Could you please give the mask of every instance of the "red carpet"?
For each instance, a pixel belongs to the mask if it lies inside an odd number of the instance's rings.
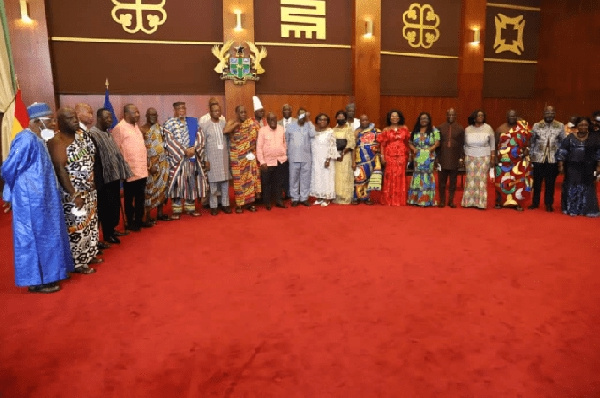
[[[398,208],[365,205],[278,209],[267,212],[263,207],[255,214],[188,217],[123,237],[121,246],[105,250],[105,261],[94,275],[74,275],[56,295],[34,295],[14,286],[10,216],[0,215],[0,302],[2,325],[0,329],[0,397],[32,397],[600,397],[600,313],[599,220],[537,211]]]

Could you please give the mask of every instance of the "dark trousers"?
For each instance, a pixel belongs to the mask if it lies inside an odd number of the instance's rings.
[[[145,192],[146,178],[142,178],[131,182],[124,182],[124,205],[127,222],[129,228],[136,228],[141,226],[144,213]]]
[[[289,167],[289,161],[287,161],[282,164],[283,172],[282,170],[283,176],[282,184],[283,196],[285,198],[289,198],[290,196],[290,188]]]
[[[557,163],[541,163],[533,162],[533,193],[532,206],[539,206],[540,200],[542,182],[544,182],[545,187],[544,196],[544,203],[549,206],[553,205],[554,201],[555,180],[558,174],[558,167]]]
[[[456,188],[457,180],[458,170],[441,169],[438,173],[438,179],[440,204],[441,203],[445,204],[446,194],[446,183],[449,178],[449,195],[448,204],[453,203]]]
[[[285,170],[283,164],[278,162],[277,166],[268,166],[267,170],[261,172],[262,185],[263,193],[262,191],[263,201],[266,206],[270,206],[274,200],[278,203],[282,202],[282,188]]]
[[[98,219],[101,225],[103,236],[103,240],[113,236],[115,227],[119,224],[120,218],[120,179],[112,182],[103,184],[101,188],[98,191]]]

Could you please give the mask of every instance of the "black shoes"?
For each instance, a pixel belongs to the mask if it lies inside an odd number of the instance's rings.
[[[216,216],[218,213],[218,208],[212,208],[210,209],[210,213],[212,216]]]
[[[106,243],[100,241],[100,243],[99,241],[97,246],[99,250],[100,248],[101,250],[110,248],[110,245]],[[107,238],[106,241],[109,241]]]
[[[44,284],[31,286],[28,287],[28,291],[32,293],[40,293],[47,294],[57,292],[60,290],[60,286],[56,283],[52,283],[48,284]]]
[[[232,210],[231,210],[230,206],[223,206],[222,209],[223,213],[228,214],[232,214]]]
[[[116,230],[112,233],[114,234],[112,235],[116,237],[129,235],[129,232],[127,231],[121,232]]]
[[[287,208],[287,207],[282,201],[278,201],[277,203],[276,201],[276,207],[283,208]]]
[[[106,241],[113,244],[119,244],[121,243],[120,239],[114,235],[105,239],[105,241]]]
[[[97,271],[93,268],[85,266],[86,267],[82,266],[77,268],[76,268],[72,271],[71,271],[72,273],[89,274],[95,273]]]
[[[553,212],[554,210],[553,206],[551,205],[546,205],[546,211],[549,212]]]
[[[308,200],[306,200],[299,203],[301,203],[301,204],[307,207],[310,207],[310,204]]]
[[[527,209],[532,210],[536,209],[540,206],[538,205],[533,204],[527,207],[529,208]]]
[[[291,204],[292,207],[294,207],[298,206],[299,202],[297,201],[292,201]]]

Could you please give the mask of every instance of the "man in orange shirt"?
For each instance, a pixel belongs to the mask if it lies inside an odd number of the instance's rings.
[[[272,200],[276,199],[276,206],[282,208],[286,207],[281,197],[282,189],[284,168],[283,164],[287,161],[287,149],[285,139],[285,133],[282,126],[277,124],[277,118],[274,113],[270,112],[267,116],[267,126],[262,127],[259,131],[257,143],[257,158],[261,166],[261,177],[263,184],[263,200],[267,210],[271,209]]]
[[[134,231],[140,231],[141,227],[150,227],[153,225],[148,222],[143,222],[145,199],[145,191],[146,181],[148,174],[148,165],[146,148],[143,134],[137,124],[140,115],[137,107],[131,103],[124,106],[124,119],[117,124],[112,131],[113,138],[122,153],[123,157],[130,167],[133,173],[132,177],[128,178],[124,184],[124,201],[125,213],[127,221],[127,229]]]

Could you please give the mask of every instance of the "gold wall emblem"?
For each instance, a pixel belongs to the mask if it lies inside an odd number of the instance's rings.
[[[158,28],[158,26],[163,25],[167,19],[167,14],[164,8],[166,0],[162,0],[159,4],[152,4],[144,3],[143,0],[136,0],[132,3],[122,3],[117,0],[112,0],[114,6],[111,13],[113,20],[121,25],[125,31],[132,34],[141,31],[147,34],[153,34]]]
[[[326,2],[323,0],[281,0],[281,38],[290,38],[290,33],[294,32],[294,37],[300,38],[303,32],[306,39],[313,39],[313,35],[320,40],[326,40]]]
[[[221,80],[233,80],[236,85],[242,85],[247,81],[259,81],[258,75],[266,72],[261,65],[261,61],[267,56],[267,52],[266,48],[261,46],[260,49],[252,42],[245,42],[252,53],[247,57],[244,52],[245,48],[242,44],[232,48],[236,51],[232,55],[231,50],[234,43],[232,39],[224,43],[222,47],[215,45],[212,49],[212,53],[219,61],[214,70],[221,75]]]
[[[440,24],[440,19],[430,4],[424,4],[412,3],[407,11],[403,12],[403,21],[405,25],[403,28],[403,36],[411,47],[415,48],[422,47],[427,49],[432,47],[434,43],[440,38],[440,32],[438,28]]]
[[[494,48],[496,54],[508,51],[520,56],[524,50],[524,44],[523,40],[525,24],[524,16],[522,15],[512,18],[502,14],[497,14],[495,18],[495,40],[493,48]],[[502,32],[507,29],[510,24],[513,30],[517,30],[517,41],[513,40],[511,44],[506,44],[506,40],[502,36]]]

